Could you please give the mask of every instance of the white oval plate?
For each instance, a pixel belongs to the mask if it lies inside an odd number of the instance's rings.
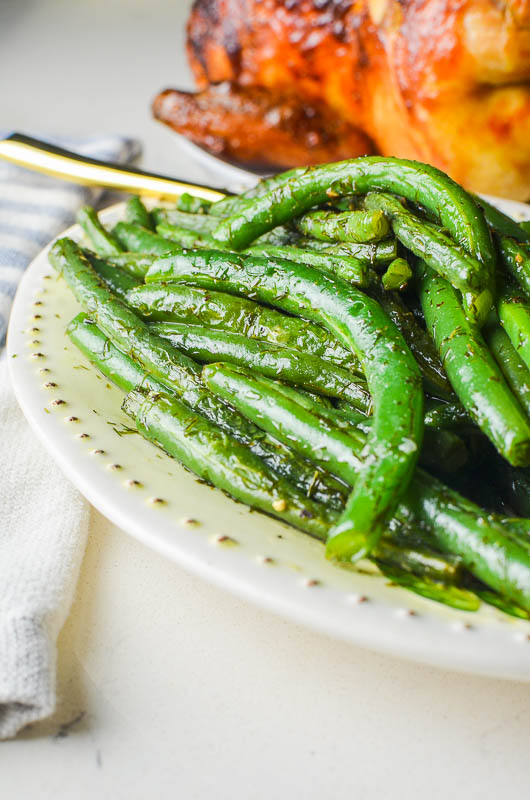
[[[222,493],[203,484],[157,448],[134,433],[127,433],[131,422],[120,410],[122,396],[118,389],[106,381],[74,347],[64,333],[65,326],[80,309],[64,283],[47,263],[47,247],[28,268],[17,293],[9,328],[8,353],[15,392],[26,417],[63,472],[102,513],[128,533],[188,569],[279,614],[323,632],[383,652],[443,667],[513,679],[530,680],[530,623],[506,616],[485,605],[475,614],[453,610],[390,585],[380,576],[335,567],[325,560],[322,545],[303,534],[229,499]],[[114,224],[123,214],[123,203],[101,212],[104,223]],[[522,218],[530,216],[529,207],[504,201],[500,206]],[[77,225],[64,233],[80,240],[82,233]]]

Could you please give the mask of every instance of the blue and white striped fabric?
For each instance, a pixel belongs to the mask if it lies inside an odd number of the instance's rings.
[[[94,203],[103,193],[44,177],[0,161],[0,442],[0,469],[3,479],[0,483],[0,739],[12,737],[26,725],[52,714],[55,703],[56,639],[68,613],[88,532],[90,516],[89,506],[45,452],[25,420],[16,402],[8,377],[8,363],[3,346],[9,313],[17,286],[26,267],[43,246],[72,222],[79,207],[88,201]],[[117,137],[87,140],[53,140],[56,144],[99,159],[127,162],[139,154],[138,143]]]
[[[72,222],[79,207],[86,203],[94,203],[101,197],[101,191],[61,181],[0,161],[0,353],[4,345],[9,315],[16,289],[24,271],[30,262],[46,244]],[[136,141],[116,136],[82,139],[46,137],[49,142],[84,155],[104,160],[126,163],[138,158],[141,146]]]

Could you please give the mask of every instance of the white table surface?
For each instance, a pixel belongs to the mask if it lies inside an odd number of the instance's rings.
[[[426,795],[432,800],[507,796],[512,800],[529,797],[530,686],[454,674],[384,657],[314,634],[245,603],[205,583],[144,548],[93,511],[91,532],[74,606],[59,642],[59,704],[55,716],[0,747],[0,794],[1,800],[114,798],[211,798],[236,800],[282,798],[413,798]],[[207,181],[179,152],[169,133],[149,120],[149,99],[164,86],[190,83],[182,43],[188,0],[0,0],[0,128],[85,134],[116,131],[140,137],[145,145],[145,168]]]

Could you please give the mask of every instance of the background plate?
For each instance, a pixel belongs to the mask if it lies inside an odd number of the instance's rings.
[[[15,392],[26,417],[64,473],[101,512],[131,535],[194,572],[271,610],[323,632],[381,651],[444,667],[500,677],[530,680],[530,625],[483,606],[477,614],[455,611],[390,585],[381,577],[335,567],[326,562],[321,543],[227,498],[222,493],[203,484],[159,450],[136,434],[125,434],[130,422],[120,409],[122,394],[96,371],[63,334],[65,326],[80,309],[64,283],[47,263],[47,247],[32,263],[22,281],[15,300],[8,337],[8,353]],[[530,218],[530,209],[522,204],[496,201],[499,206],[520,218]],[[113,224],[123,215],[123,203],[102,211],[103,222]],[[82,234],[78,226],[73,226],[65,233],[79,240]]]

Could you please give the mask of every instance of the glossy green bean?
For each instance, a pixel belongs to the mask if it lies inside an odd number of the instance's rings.
[[[182,248],[177,244],[166,239],[156,233],[132,224],[125,222],[120,222],[114,227],[112,232],[115,238],[119,241],[123,248],[129,252],[162,256],[167,254],[180,252]]]
[[[76,219],[87,235],[96,253],[102,256],[110,256],[119,254],[123,249],[118,240],[103,227],[95,210],[89,206],[85,206],[78,210]]]
[[[326,250],[318,252],[305,248],[287,245],[283,246],[262,245],[251,247],[246,250],[245,254],[261,257],[283,258],[298,263],[304,263],[345,280],[361,288],[369,285],[369,262],[347,255],[330,254]]]
[[[154,221],[157,226],[164,223],[191,231],[195,231],[201,233],[211,233],[218,226],[218,220],[205,214],[196,214],[183,212],[177,209],[155,208],[152,213]]]
[[[529,300],[530,298],[530,253],[514,240],[504,236],[498,237],[499,250],[503,264],[507,271],[516,282]]]
[[[139,196],[132,196],[127,201],[125,207],[125,221],[128,223],[141,226],[149,230],[154,230],[154,223],[152,214],[147,209]]]
[[[416,545],[409,547],[404,543],[400,545],[399,540],[385,536],[379,542],[373,556],[374,560],[384,573],[387,567],[399,569],[406,573],[431,580],[436,580],[448,585],[452,585],[463,580],[464,574],[461,560],[456,557],[444,555],[424,545]],[[443,598],[440,602],[444,602]]]
[[[109,263],[122,269],[134,277],[142,281],[149,267],[158,257],[152,254],[132,252],[125,251],[118,255],[114,255],[106,259]]]
[[[485,335],[486,341],[509,386],[530,419],[530,370],[516,351],[505,331],[498,324],[486,328]]]
[[[259,180],[256,184],[240,194],[226,197],[212,204],[209,210],[210,215],[220,218],[225,218],[241,210],[249,205],[255,197],[262,196],[273,189],[284,183],[289,179],[298,175],[302,171],[299,167],[286,172],[270,176]]]
[[[187,193],[183,193],[178,198],[176,204],[177,211],[178,210],[189,213],[198,214],[208,214],[212,206],[212,201],[206,200]]]
[[[83,250],[83,253],[97,274],[104,279],[107,286],[117,295],[124,300],[129,292],[139,285],[140,281],[131,274],[120,267],[106,260],[99,258],[87,250]]]
[[[336,516],[333,512],[299,494],[292,486],[269,473],[264,465],[244,447],[178,401],[163,397],[146,397],[138,392],[131,392],[125,399],[122,409],[134,419],[141,434],[178,460],[197,475],[240,501],[292,525],[317,538],[324,539]],[[460,564],[449,561],[440,554],[426,548],[412,549],[400,546],[388,538],[378,544],[375,561],[385,569],[394,569],[406,572],[410,581],[413,575],[421,576],[422,580],[443,579],[452,583],[459,578]],[[434,599],[445,602],[441,596]]]
[[[69,325],[67,331],[74,344],[111,380],[127,393],[136,386],[162,394],[167,391],[165,387],[142,370],[137,364],[114,347],[107,338],[85,314],[80,314]],[[461,572],[460,562],[453,561],[451,556],[443,557],[424,544],[413,541],[411,547],[405,542],[400,546],[394,538],[385,535],[373,553],[377,563],[388,564],[426,578],[453,581],[459,579]],[[338,508],[334,504],[330,509],[328,516],[333,520],[332,508]],[[401,535],[398,528],[395,535]]]
[[[475,426],[465,409],[460,403],[449,403],[427,398],[425,404],[424,424],[426,429],[431,428],[436,430],[459,431],[465,431]],[[337,401],[336,406],[336,410],[350,419],[354,425],[369,426],[371,422],[360,412],[352,408],[347,401]]]
[[[222,246],[217,243],[208,232],[202,232],[190,229],[165,222],[160,222],[156,227],[157,234],[165,239],[178,244],[182,248],[222,249]]]
[[[338,213],[331,211],[312,211],[294,220],[294,226],[301,233],[309,237],[328,242],[351,242],[362,243],[378,241],[389,235],[390,227],[385,215],[380,211],[369,212],[360,210]]]
[[[475,425],[462,404],[458,403],[448,403],[436,401],[426,401],[426,407],[424,419],[425,426],[428,427],[446,430],[460,430],[469,428]]]
[[[480,598],[476,593],[468,589],[441,581],[433,580],[428,577],[420,577],[405,570],[387,564],[383,562],[377,562],[384,575],[389,578],[392,584],[400,586],[428,599],[465,611],[472,612],[477,611],[480,606]]]
[[[333,245],[329,243],[302,237],[296,241],[296,247],[318,252],[325,255],[342,258],[354,258],[365,263],[376,267],[381,264],[385,264],[393,260],[397,257],[397,244],[396,239],[386,239],[378,242],[368,243],[344,243]],[[216,242],[213,247],[217,247]]]
[[[524,619],[530,619],[530,613],[516,604],[506,599],[500,595],[485,588],[481,588],[473,587],[475,594],[484,602],[493,606],[504,613],[517,618]]]
[[[383,288],[387,291],[400,291],[404,289],[413,276],[413,272],[406,259],[399,257],[390,263],[381,278]]]
[[[529,369],[530,367],[530,302],[520,292],[510,287],[505,286],[498,300],[497,310],[501,324],[508,335],[514,348]]]
[[[448,376],[456,393],[471,417],[490,439],[500,453],[515,466],[530,464],[530,425],[519,403],[510,391],[477,326],[467,319],[461,306],[456,292],[450,284],[430,269],[425,268],[420,284],[420,296],[427,326],[431,332]]]
[[[520,242],[526,242],[530,241],[530,237],[529,232],[525,230],[523,224],[519,224],[511,217],[489,203],[482,197],[474,195],[475,201],[483,213],[487,223],[491,229],[502,236],[506,236],[514,239]]]

